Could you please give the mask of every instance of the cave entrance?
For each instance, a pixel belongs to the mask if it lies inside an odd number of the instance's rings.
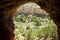
[[[49,16],[49,14],[38,6],[36,3],[29,2],[29,3],[23,5],[18,8],[16,14],[14,18],[15,28],[16,40],[57,40],[57,28],[53,21],[52,20]]]

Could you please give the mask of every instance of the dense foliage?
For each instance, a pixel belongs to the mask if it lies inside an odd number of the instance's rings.
[[[15,31],[16,35],[16,40],[57,40],[57,34],[56,30],[57,30],[56,26],[53,22],[48,15],[44,15],[34,14],[36,15],[28,14],[16,14],[14,19],[15,27],[16,27]]]

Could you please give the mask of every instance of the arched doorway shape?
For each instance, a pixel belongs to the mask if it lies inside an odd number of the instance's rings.
[[[14,26],[13,19],[14,14],[19,6],[25,3],[30,2],[34,2],[41,6],[41,8],[47,11],[48,13],[49,11],[50,16],[53,20],[57,26],[58,30],[57,29],[58,35],[58,40],[60,40],[60,0],[1,0],[0,3],[0,40],[15,40],[14,37],[14,28],[15,30]]]

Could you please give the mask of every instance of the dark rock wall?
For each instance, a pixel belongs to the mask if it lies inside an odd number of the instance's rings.
[[[30,2],[34,2],[41,6],[41,8],[47,11],[48,13],[49,11],[50,16],[53,20],[57,26],[58,40],[60,40],[60,0],[0,0],[0,40],[16,40],[14,39],[15,35],[14,37],[14,31],[15,27],[14,26],[13,17],[15,13],[19,6],[20,6],[25,3]]]

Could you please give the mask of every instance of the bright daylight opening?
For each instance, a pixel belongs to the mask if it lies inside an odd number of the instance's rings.
[[[15,28],[16,40],[57,40],[57,34],[56,30],[57,30],[56,26],[52,20],[47,13],[48,12],[46,12],[39,7],[36,3],[32,3],[30,2],[21,6],[20,7],[17,11],[17,12],[14,18]]]

